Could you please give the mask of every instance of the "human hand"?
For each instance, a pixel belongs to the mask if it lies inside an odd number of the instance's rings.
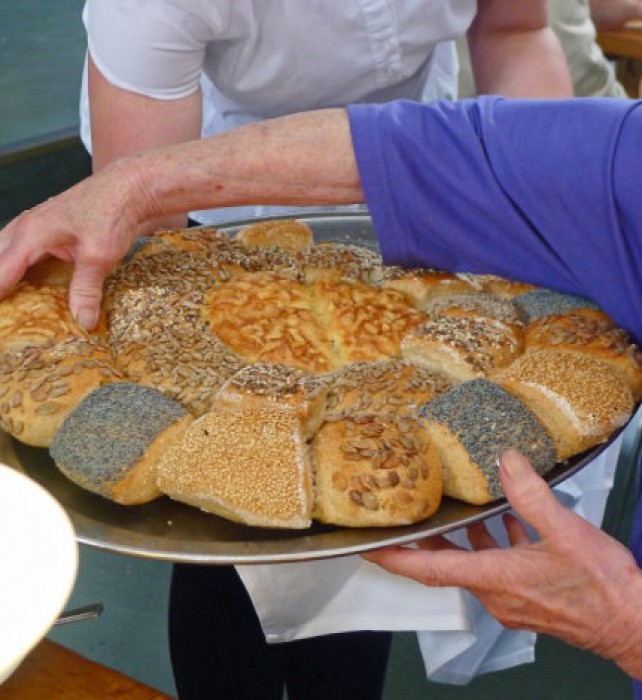
[[[614,660],[633,676],[642,677],[642,618],[639,602],[642,591],[642,576],[630,552],[619,543],[559,503],[546,484],[535,472],[525,457],[513,451],[505,453],[500,464],[501,483],[512,507],[538,533],[540,540],[532,543],[524,526],[512,514],[504,517],[511,548],[500,549],[481,521],[467,530],[473,552],[455,546],[441,536],[420,541],[419,548],[394,547],[363,554],[365,558],[396,574],[404,575],[430,586],[460,586],[475,594],[489,612],[507,627],[546,633]]]
[[[629,21],[637,19],[642,19],[642,0],[590,0],[591,15],[596,26],[604,29],[621,27]]]
[[[111,269],[119,262],[129,249],[136,235],[137,226],[144,217],[137,204],[137,185],[133,175],[117,164],[85,180],[63,193],[21,214],[0,231],[0,300],[23,276],[29,267],[49,255],[74,264],[69,291],[69,304],[72,315],[79,324],[90,330],[95,326],[99,314],[103,281]]]

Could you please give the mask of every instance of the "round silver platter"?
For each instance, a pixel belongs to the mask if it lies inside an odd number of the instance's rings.
[[[75,527],[78,541],[87,545],[129,555],[170,561],[210,564],[253,564],[311,560],[358,553],[388,545],[409,543],[427,536],[444,533],[507,510],[507,502],[501,501],[484,506],[472,506],[446,497],[435,516],[414,525],[389,528],[342,528],[317,524],[306,530],[277,530],[243,526],[165,498],[141,506],[121,506],[86,491],[72,483],[58,471],[46,450],[27,446],[0,431],[0,461],[28,475],[51,492],[65,508]],[[331,240],[376,248],[376,241],[369,216],[363,212],[343,212],[339,214],[327,213],[296,214],[296,218],[306,221],[313,229],[316,241]],[[557,466],[546,477],[553,486],[591,462],[607,444]],[[233,234],[243,226],[281,216],[230,222],[218,228]]]

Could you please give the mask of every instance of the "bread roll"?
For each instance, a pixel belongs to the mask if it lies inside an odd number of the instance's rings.
[[[301,529],[309,527],[312,504],[312,478],[308,452],[304,439],[300,421],[295,411],[275,405],[265,405],[259,408],[254,407],[232,410],[227,406],[220,410],[216,408],[195,421],[180,439],[173,444],[160,459],[157,469],[159,488],[172,498],[237,522],[260,527]]]
[[[457,274],[441,271],[424,269],[414,270],[393,267],[385,269],[381,286],[399,291],[411,298],[417,309],[423,309],[428,302],[439,297],[470,293],[479,291],[479,287],[471,280]]]
[[[131,505],[148,502],[162,495],[156,485],[156,463],[193,420],[184,408],[153,389],[128,383],[115,383],[100,387],[84,398],[62,423],[51,444],[50,453],[58,468],[72,481],[85,489],[122,504]]]
[[[628,420],[634,407],[633,397],[630,390],[607,365],[586,355],[553,350],[541,350],[523,355],[510,366],[496,376],[496,381],[518,398],[533,411],[547,428],[555,443],[559,462],[580,453],[604,441]]]
[[[280,219],[271,221],[265,221],[245,227],[236,235],[236,240],[247,248],[271,248],[275,247],[290,251],[308,251],[313,243],[313,232],[307,224],[293,219]]]
[[[36,346],[28,346],[17,352],[0,356],[0,427],[24,443],[38,447],[48,447],[64,419],[86,395],[101,385],[125,380],[123,375],[114,369],[109,351],[105,346],[77,337],[72,337],[62,341],[52,341]]]
[[[71,337],[89,339],[90,334],[73,320],[69,311],[67,289],[61,286],[49,285],[36,286],[21,281],[6,298],[0,301],[0,353],[15,353],[28,346],[38,345]]]
[[[441,317],[418,326],[404,336],[401,342],[401,353],[403,358],[437,371],[442,371],[455,383],[483,376],[489,376],[515,359],[520,351],[520,344],[512,330],[503,324],[489,319],[481,319],[462,317]]]
[[[536,289],[534,285],[524,282],[507,279],[499,276],[488,274],[477,274],[475,275],[470,275],[478,286],[479,285],[484,292],[507,299],[512,299],[519,295],[532,291]],[[466,278],[469,276],[465,275],[459,275]]]
[[[186,407],[194,415],[200,415],[210,409],[216,394],[224,382],[244,365],[243,361],[209,329],[205,316],[205,295],[219,280],[216,267],[192,254],[171,249],[148,257],[134,259],[108,278],[105,304],[108,309],[107,325],[110,345],[116,366],[134,382],[157,389]]]
[[[536,289],[514,297],[514,302],[523,310],[525,323],[530,323],[539,318],[555,315],[565,314],[573,311],[589,309],[597,311],[602,314],[597,304],[591,300],[575,295],[567,294],[547,289]]]
[[[217,410],[234,410],[275,406],[293,409],[301,422],[305,439],[310,440],[323,421],[325,414],[325,401],[328,389],[328,380],[319,375],[313,375],[289,366],[259,362],[245,367],[228,379],[216,395],[215,406]]]
[[[384,413],[399,416],[409,415],[414,417],[418,408],[452,387],[452,382],[442,373],[403,360],[393,359],[374,362],[358,362],[347,365],[329,375],[329,389],[326,402],[326,408],[329,413]]]
[[[381,414],[358,414],[344,417],[325,423],[312,442],[316,494],[313,516],[322,522],[352,527],[401,525],[413,523],[429,517],[438,509],[442,492],[442,473],[437,453],[428,436],[414,418]]]
[[[525,330],[525,351],[551,349],[582,353],[606,363],[632,391],[635,400],[642,398],[642,354],[624,329],[615,327],[613,321],[601,312],[581,310],[561,315],[546,316],[533,321]]]
[[[382,265],[380,256],[375,252],[361,246],[329,241],[322,241],[308,250],[300,252],[296,255],[296,260],[301,272],[301,280],[310,284],[320,281],[337,282],[343,280],[370,283],[381,276]]]
[[[462,317],[493,320],[497,324],[502,324],[512,331],[516,340],[521,346],[523,334],[524,322],[521,309],[509,299],[486,293],[473,293],[440,297],[428,301],[423,310],[429,318],[434,319],[444,317]]]
[[[443,469],[444,494],[469,503],[481,505],[504,497],[498,475],[498,460],[507,449],[519,450],[530,460],[538,473],[544,474],[555,465],[555,448],[550,435],[533,413],[518,400],[492,381],[481,378],[462,383],[426,405],[420,412],[424,426],[437,448]]]

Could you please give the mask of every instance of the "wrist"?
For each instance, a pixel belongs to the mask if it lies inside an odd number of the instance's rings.
[[[619,592],[615,595],[614,610],[609,627],[605,636],[606,643],[602,655],[614,661],[627,675],[638,680],[642,680],[642,571],[633,564],[632,569],[624,578],[625,580],[620,579],[618,587]]]

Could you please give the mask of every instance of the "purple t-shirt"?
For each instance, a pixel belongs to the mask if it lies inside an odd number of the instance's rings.
[[[594,299],[620,326],[627,328],[640,343],[642,337],[642,102],[595,98],[560,101],[505,100],[494,96],[452,103],[422,104],[404,101],[381,105],[353,105],[348,110],[360,177],[385,262],[410,266],[428,266],[455,271],[491,273]],[[631,549],[642,567],[642,501],[639,501],[631,539]],[[636,698],[642,699],[642,684],[634,683]]]
[[[449,270],[496,274],[592,298],[620,324],[642,341],[642,132],[642,102],[596,98],[561,101],[511,101],[493,96],[455,103],[443,102],[428,105],[405,101],[379,105],[353,105],[348,110],[361,180],[385,261],[392,264],[432,266]]]

